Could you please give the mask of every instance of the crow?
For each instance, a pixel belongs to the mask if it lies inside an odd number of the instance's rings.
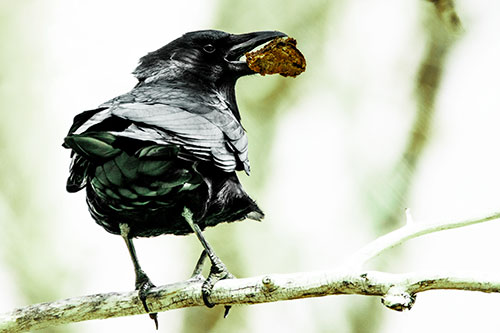
[[[135,287],[146,311],[158,326],[155,312],[151,314],[145,300],[148,292],[154,285],[139,264],[132,239],[136,237],[150,237],[165,234],[185,235],[194,232],[202,243],[204,249],[198,263],[202,266],[204,258],[208,256],[212,264],[209,276],[203,283],[202,292],[204,303],[211,308],[209,296],[216,281],[233,277],[202,235],[204,228],[222,223],[248,219],[261,220],[264,216],[263,212],[244,190],[235,171],[244,171],[249,175],[248,142],[236,101],[235,85],[238,78],[255,73],[240,59],[247,52],[272,39],[287,36],[280,31],[264,31],[233,35],[216,29],[190,32],[141,58],[138,66],[133,73],[138,80],[136,86],[129,92],[112,99],[93,110],[85,111],[76,116],[62,146],[71,149],[71,166],[66,188],[69,193],[86,189],[86,199],[92,218],[108,232],[123,236],[134,266],[136,280]]]

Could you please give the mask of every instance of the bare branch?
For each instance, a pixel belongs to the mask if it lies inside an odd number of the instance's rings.
[[[242,279],[224,280],[216,284],[211,297],[211,302],[222,305],[253,304],[331,295],[350,294],[381,296],[383,305],[398,311],[410,309],[414,303],[416,293],[436,289],[450,289],[488,292],[500,292],[500,277],[477,274],[452,272],[442,273],[428,272],[401,274],[395,274],[372,271],[321,271],[286,274],[275,274]],[[127,292],[90,295],[49,303],[43,303],[25,307],[0,315],[0,332],[19,332],[44,328],[66,323],[140,314],[145,312],[136,292]],[[148,298],[148,306],[155,312],[202,305],[201,290],[202,280],[189,280],[182,283],[177,283],[154,288]]]

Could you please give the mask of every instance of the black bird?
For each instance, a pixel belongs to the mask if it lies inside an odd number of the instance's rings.
[[[216,255],[201,233],[206,227],[247,218],[259,220],[265,215],[243,189],[235,172],[241,170],[250,173],[246,135],[241,123],[235,95],[235,84],[238,78],[254,73],[241,58],[248,51],[272,39],[287,36],[279,31],[255,32],[237,35],[215,30],[205,30],[188,33],[140,59],[140,63],[133,73],[139,81],[132,90],[101,105],[95,109],[83,112],[76,116],[63,145],[71,150],[72,161],[67,186],[68,192],[76,192],[86,187],[87,201],[91,215],[107,232],[121,235],[125,241],[132,259],[136,276],[136,288],[147,313],[146,295],[154,286],[139,265],[132,241],[133,237],[147,237],[169,234],[184,235],[194,231],[204,247],[202,258],[207,254],[212,263],[212,269],[201,290],[206,306],[214,306],[208,300],[212,287],[218,280],[232,277],[222,262]],[[149,314],[156,321],[156,314]]]

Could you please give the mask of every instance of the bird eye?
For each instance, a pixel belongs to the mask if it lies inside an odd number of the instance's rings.
[[[215,47],[211,44],[208,44],[204,46],[203,49],[205,52],[209,53],[213,53],[215,51]]]

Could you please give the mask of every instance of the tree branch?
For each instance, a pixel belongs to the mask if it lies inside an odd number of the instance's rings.
[[[450,289],[489,292],[500,292],[500,277],[458,272],[446,273],[421,272],[419,273],[395,274],[373,271],[319,271],[288,274],[275,274],[242,279],[222,280],[214,287],[211,302],[224,305],[265,303],[286,300],[334,295],[349,294],[382,296],[382,303],[389,308],[399,311],[412,308],[417,293],[435,289]],[[88,295],[54,302],[32,305],[0,315],[0,332],[19,332],[43,328],[72,322],[140,314],[144,313],[144,309],[135,292]],[[148,296],[148,306],[155,312],[202,305],[201,290],[202,281],[188,280],[188,281],[154,288]]]
[[[368,261],[376,257],[385,251],[411,239],[427,234],[441,231],[463,227],[476,224],[498,219],[500,218],[500,212],[495,212],[482,217],[471,218],[461,221],[429,222],[431,223],[414,223],[408,209],[406,212],[407,221],[406,225],[398,229],[378,238],[358,251],[348,259],[345,263],[346,266],[360,268]]]
[[[253,304],[331,295],[350,294],[381,296],[383,305],[399,311],[412,308],[417,293],[434,289],[450,289],[489,292],[500,292],[500,276],[475,273],[450,272],[446,273],[427,272],[399,274],[345,268],[341,270],[268,275],[242,279],[223,280],[217,283],[210,298],[211,303],[223,305]],[[0,332],[19,332],[44,328],[67,323],[89,320],[140,314],[145,313],[136,291],[131,292],[99,294],[73,298],[54,302],[36,304],[16,309],[8,313],[0,314]],[[500,213],[492,213],[484,217],[455,222],[433,223],[422,224],[414,223],[408,213],[407,217],[408,223],[403,227],[377,239],[356,253],[351,259],[356,265],[361,266],[364,262],[405,241],[429,233],[471,225],[500,218]],[[204,305],[201,294],[202,279],[191,279],[184,282],[176,283],[154,288],[148,295],[148,307],[155,312]]]

